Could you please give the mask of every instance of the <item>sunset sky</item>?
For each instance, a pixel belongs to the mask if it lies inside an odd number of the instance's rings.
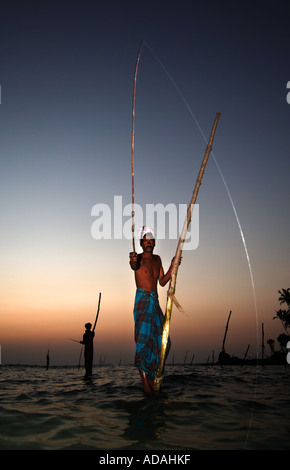
[[[134,362],[134,334],[133,311],[135,291],[134,275],[128,262],[132,244],[128,239],[95,239],[91,232],[95,219],[91,211],[96,204],[107,204],[114,215],[114,196],[122,196],[123,207],[131,203],[131,145],[133,80],[140,41],[145,41],[140,61],[137,82],[135,130],[135,202],[144,208],[148,204],[187,204],[190,200],[209,135],[217,112],[221,113],[213,148],[199,194],[199,244],[197,249],[184,251],[178,277],[176,296],[186,312],[184,316],[174,307],[171,325],[172,350],[169,358],[182,363],[187,350],[189,361],[194,353],[196,362],[205,361],[214,349],[217,358],[221,348],[228,313],[232,311],[226,347],[230,354],[243,355],[249,343],[251,356],[259,352],[262,321],[265,326],[265,339],[275,339],[284,331],[280,322],[272,319],[279,307],[277,290],[290,287],[290,242],[289,193],[290,105],[287,101],[287,84],[290,80],[289,53],[289,7],[283,1],[146,1],[34,1],[16,2],[12,0],[1,5],[0,28],[0,77],[1,93],[0,116],[0,339],[2,364],[17,363],[43,364],[49,347],[52,365],[77,364],[81,347],[67,338],[81,339],[86,321],[94,322],[100,291],[102,295],[101,310],[95,336],[95,363],[102,356],[109,363]],[[157,240],[155,253],[160,255],[166,271],[175,252],[177,240]],[[159,288],[160,305],[165,308],[167,288]],[[230,196],[233,202],[248,250],[248,260]],[[131,217],[124,214],[122,221],[127,224]]]

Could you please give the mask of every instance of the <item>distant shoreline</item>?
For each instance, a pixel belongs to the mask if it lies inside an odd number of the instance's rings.
[[[193,364],[175,363],[176,364],[170,363],[166,364],[166,367],[182,367],[186,368],[203,367],[214,367],[225,368],[233,366],[263,366],[289,366],[286,360],[286,353],[283,361],[281,357],[281,359],[276,361],[271,358],[259,359],[249,359],[245,360],[237,358],[233,358],[232,361],[225,363],[214,362],[214,363],[209,362],[191,363]],[[0,364],[0,368],[11,367],[18,367],[37,368],[46,369],[46,365],[32,364],[26,364],[16,363],[10,364]],[[135,364],[114,364],[109,363],[105,364],[94,364],[93,367],[95,368],[110,367],[115,367],[117,368],[125,366],[126,367],[135,367]],[[80,369],[78,365],[67,365],[52,365],[47,369],[68,368],[76,368]]]

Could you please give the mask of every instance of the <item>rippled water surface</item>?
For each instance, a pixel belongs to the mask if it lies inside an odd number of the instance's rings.
[[[199,450],[261,449],[290,450],[290,370],[289,366],[242,367],[174,366],[167,366],[162,391],[151,397],[144,396],[137,371],[133,366],[111,366],[95,367],[93,377],[89,380],[84,379],[82,370],[72,367],[58,367],[47,370],[41,367],[17,366],[0,366],[0,449],[57,450],[87,449],[116,450]]]

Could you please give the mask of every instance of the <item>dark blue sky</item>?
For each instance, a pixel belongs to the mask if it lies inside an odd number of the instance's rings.
[[[214,154],[227,184],[244,232],[254,276],[259,317],[253,305],[253,296],[247,261],[238,226],[227,192],[213,159],[209,162],[198,200],[200,207],[200,248],[185,256],[180,277],[181,301],[192,314],[193,322],[197,311],[210,321],[213,309],[220,326],[216,339],[209,338],[205,348],[212,350],[212,340],[219,344],[228,310],[236,310],[236,338],[240,331],[255,338],[257,324],[264,320],[275,337],[278,325],[271,320],[277,304],[277,289],[289,287],[289,190],[290,106],[286,100],[289,77],[289,7],[286,2],[252,1],[238,2],[234,1],[122,2],[118,1],[22,2],[7,1],[1,8],[0,29],[0,213],[2,229],[0,251],[3,312],[7,314],[4,330],[6,339],[10,316],[20,317],[19,307],[37,312],[55,290],[62,292],[42,315],[53,316],[60,306],[70,308],[72,287],[65,284],[68,278],[73,278],[73,285],[89,280],[80,295],[88,310],[100,289],[104,300],[111,295],[112,285],[120,288],[119,297],[130,325],[135,282],[127,268],[127,256],[131,246],[129,241],[95,241],[91,235],[91,209],[97,203],[112,204],[114,195],[122,195],[125,205],[131,201],[131,140],[133,79],[137,55],[141,41],[145,41],[140,61],[137,84],[135,135],[135,195],[137,203],[188,203],[205,148],[202,132],[208,139],[216,113],[220,112],[221,116],[215,140]],[[175,252],[176,243],[160,243],[158,247],[166,266]],[[34,304],[32,284],[43,294]],[[195,325],[185,326],[192,334],[187,341],[194,341]],[[183,339],[177,326],[177,342]],[[114,262],[113,275],[107,261]],[[108,313],[116,308],[109,302]],[[28,330],[33,321],[31,317],[27,320]]]

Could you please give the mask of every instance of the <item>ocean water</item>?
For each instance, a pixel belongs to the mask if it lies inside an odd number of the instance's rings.
[[[149,397],[144,396],[138,372],[134,366],[95,366],[91,379],[84,379],[84,370],[76,367],[53,367],[49,369],[29,366],[0,366],[0,450],[102,450],[145,451],[244,450],[290,450],[290,366],[232,366],[221,368],[217,366],[167,366],[161,392]]]

